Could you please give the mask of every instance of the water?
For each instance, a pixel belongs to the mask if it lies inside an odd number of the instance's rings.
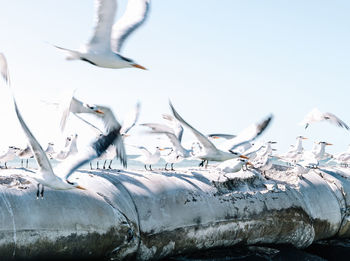
[[[133,170],[144,169],[144,164],[138,161],[134,160],[139,155],[128,155],[128,164],[127,169]],[[197,167],[201,161],[195,160],[183,160],[181,163],[174,164],[174,168],[191,167]],[[21,159],[16,159],[7,163],[8,168],[17,168],[21,167]],[[161,169],[164,170],[165,162],[162,158],[156,165],[152,165],[152,169],[157,170]],[[123,169],[123,167],[117,159],[114,159],[111,165],[112,169]],[[37,168],[36,160],[32,158],[28,162],[28,168]],[[54,160],[50,160],[53,167],[57,166],[61,162]],[[97,161],[95,159],[92,163],[93,169],[97,169],[96,168]],[[90,169],[90,164],[85,164],[81,169]],[[104,159],[99,162],[99,168],[102,168],[104,163]],[[109,161],[107,159],[106,168],[109,166]],[[26,160],[24,160],[23,166],[26,167]],[[168,168],[170,169],[170,164],[168,164]],[[0,166],[3,167],[3,164]]]

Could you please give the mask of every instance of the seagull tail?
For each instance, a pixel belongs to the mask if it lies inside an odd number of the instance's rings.
[[[76,60],[80,59],[80,53],[77,51],[72,50],[64,48],[59,46],[54,45],[52,45],[56,48],[62,51],[66,54],[66,60]]]

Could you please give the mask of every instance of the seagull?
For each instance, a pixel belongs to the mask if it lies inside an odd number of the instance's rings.
[[[29,177],[37,182],[37,199],[40,195],[42,199],[44,195],[44,187],[46,186],[56,190],[85,189],[76,183],[71,182],[68,180],[71,174],[75,172],[81,166],[95,158],[99,157],[108,147],[116,139],[120,136],[120,126],[109,131],[107,135],[103,135],[93,143],[84,151],[71,158],[71,161],[65,163],[65,165],[61,164],[61,168],[54,171],[50,162],[46,154],[39,143],[31,132],[27,125],[24,121],[17,105],[14,95],[12,93],[12,98],[16,115],[21,126],[27,138],[30,147],[34,154],[34,156],[39,168],[37,172]],[[6,59],[4,55],[0,53],[0,63],[1,69],[0,71],[7,84],[8,88],[11,89]],[[61,174],[56,176],[55,172],[57,172]]]
[[[54,150],[54,143],[50,142],[49,142],[46,149],[45,148],[45,152],[49,159],[53,159],[53,156],[56,154]],[[68,144],[65,145],[68,146]]]
[[[52,156],[55,160],[62,161],[78,153],[77,145],[77,141],[78,135],[76,134],[66,138],[66,143],[64,148],[60,151]]]
[[[150,0],[128,0],[128,4],[124,15],[113,25],[117,8],[117,0],[95,0],[95,6],[96,14],[94,31],[91,40],[82,48],[76,51],[56,46],[67,54],[66,60],[82,60],[99,67],[116,69],[132,67],[145,70],[146,68],[136,63],[132,59],[124,57],[120,53],[121,49],[126,38],[142,25],[146,19],[149,11]]]
[[[76,98],[74,96],[74,92],[72,92],[63,99],[59,105],[60,108],[62,112],[61,122],[60,123],[60,127],[62,132],[64,131],[69,114],[72,113],[76,116],[81,120],[85,122],[91,126],[91,124],[83,119],[76,114],[81,113],[102,114],[104,113],[96,107],[96,105],[84,103]],[[92,126],[98,130],[100,130],[98,128],[93,125]]]
[[[73,94],[67,97],[66,102],[62,102],[63,112],[61,123],[61,130],[63,131],[66,122],[70,112],[88,125],[95,130],[97,138],[98,137],[106,132],[108,132],[112,129],[119,128],[120,124],[119,124],[110,108],[100,105],[90,105],[83,102],[75,98]],[[120,160],[123,166],[126,167],[127,165],[126,156],[124,144],[119,140],[127,136],[127,134],[131,129],[135,125],[139,115],[140,109],[140,104],[137,102],[136,109],[126,118],[125,123],[121,128],[121,136],[116,139],[114,145],[115,150],[114,157],[108,159],[113,160],[117,156]],[[103,131],[94,125],[87,121],[78,115],[85,113],[91,114],[95,117],[103,121],[105,131]],[[90,165],[91,169],[92,167],[91,163]]]
[[[7,162],[14,160],[16,157],[17,159],[17,154],[20,150],[20,149],[14,146],[9,146],[8,150],[4,154],[0,155],[0,162],[3,162],[6,169],[8,168],[7,166]]]
[[[327,121],[333,124],[346,129],[347,130],[349,130],[349,126],[344,122],[336,116],[333,114],[328,112],[324,113],[320,112],[317,108],[315,108],[309,112],[305,117],[302,122],[298,123],[301,125],[305,125],[305,129],[308,128],[309,125],[315,122],[326,121]]]
[[[347,151],[340,153],[334,156],[334,158],[336,161],[337,162],[346,166],[347,166],[349,161],[350,161],[350,146],[349,144]]]
[[[218,145],[219,148],[224,151],[233,151],[240,147],[240,146],[244,146],[248,145],[248,147],[250,147],[250,143],[263,133],[265,129],[269,126],[273,117],[272,115],[271,115],[267,117],[267,118],[260,122],[255,124],[250,125],[250,126],[242,131],[236,136],[232,138],[227,140],[221,144]]]
[[[171,164],[171,171],[175,171],[174,166],[174,164],[179,163],[184,160],[184,159],[185,158],[178,154],[174,148],[170,148],[170,152],[169,153],[165,155],[161,155],[161,159],[162,158],[164,159],[166,163],[164,169],[166,171],[170,170],[168,169],[167,168],[168,164]]]
[[[153,165],[157,163],[159,161],[160,157],[160,151],[164,149],[157,147],[154,153],[152,153],[144,147],[142,146],[136,146],[136,148],[140,150],[142,154],[142,155],[134,159],[137,161],[139,161],[143,163],[146,170],[148,170],[147,167],[148,164],[149,166],[149,170],[152,171],[153,171],[151,165]]]
[[[286,159],[286,160],[294,162],[294,163],[299,161],[301,159],[304,149],[302,145],[302,141],[308,138],[302,136],[298,136],[297,138],[296,136],[296,145],[292,147],[291,148],[286,154],[281,156],[281,157]]]
[[[233,151],[223,151],[218,149],[208,138],[193,127],[184,120],[177,112],[171,103],[170,101],[169,103],[170,107],[175,118],[183,125],[189,128],[200,143],[202,146],[202,150],[195,156],[198,158],[202,160],[200,166],[204,166],[205,162],[207,167],[209,161],[223,161],[239,157],[243,158],[247,158],[247,157]]]
[[[325,152],[325,147],[333,144],[326,142],[322,141],[314,144],[319,145],[314,147],[311,151],[308,151],[304,152],[302,159],[298,163],[304,167],[314,168],[318,166],[320,162],[321,161],[330,159],[332,156],[329,154]]]
[[[233,173],[237,172],[241,170],[246,170],[242,167],[245,166],[250,165],[252,166],[253,164],[246,159],[240,158],[237,158],[229,160],[223,162],[219,164],[216,168],[224,172],[229,173]]]
[[[26,148],[20,151],[19,150],[18,156],[21,160],[21,167],[23,167],[23,160],[26,159],[26,168],[28,168],[28,162],[29,158],[33,158],[34,156],[31,149],[29,145]]]

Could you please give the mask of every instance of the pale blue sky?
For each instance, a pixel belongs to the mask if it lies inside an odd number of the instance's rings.
[[[331,151],[344,150],[350,142],[350,133],[325,123],[315,124],[306,131],[297,124],[309,110],[314,107],[334,113],[350,124],[349,104],[350,90],[350,33],[350,1],[289,1],[179,0],[175,1],[153,0],[148,21],[128,39],[122,53],[150,70],[146,71],[134,69],[113,70],[98,68],[80,61],[66,61],[61,53],[50,46],[47,42],[73,49],[77,48],[89,39],[93,23],[93,0],[38,0],[34,1],[22,0],[0,1],[0,49],[8,58],[12,78],[18,101],[26,120],[42,143],[46,143],[56,130],[53,123],[58,121],[43,104],[39,100],[56,100],[60,92],[77,88],[77,97],[90,103],[111,105],[120,119],[140,100],[142,104],[140,122],[161,121],[160,115],[168,111],[168,97],[172,100],[179,113],[194,126],[204,133],[217,132],[235,133],[271,113],[275,115],[274,121],[262,138],[279,141],[278,149],[286,150],[299,134],[311,138],[305,147],[312,147],[312,141],[324,140],[337,144]],[[0,105],[2,121],[8,122],[7,126],[2,125],[2,131],[7,138],[0,137],[1,145],[22,139],[22,135],[8,105],[4,100]],[[126,4],[123,0],[120,9]],[[141,133],[134,131],[140,137]]]

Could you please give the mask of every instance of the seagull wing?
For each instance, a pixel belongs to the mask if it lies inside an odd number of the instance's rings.
[[[124,143],[122,137],[120,133],[121,125],[120,125],[111,109],[107,107],[99,105],[95,105],[104,113],[102,114],[92,114],[97,117],[101,118],[104,124],[104,127],[107,133],[108,133],[118,128],[119,134],[115,139],[113,144],[116,146],[116,152],[117,156],[123,165],[124,166],[126,167],[127,163],[127,156],[125,150]]]
[[[333,114],[328,112],[326,113],[324,113],[323,116],[324,120],[331,122],[333,124],[337,125],[337,126],[345,128],[347,130],[349,130],[349,126],[339,118]]]
[[[7,84],[9,84],[9,74],[8,70],[7,61],[5,55],[2,53],[0,53],[0,72],[2,76],[6,83]]]
[[[119,128],[113,129],[106,135],[102,135],[94,142],[88,147],[85,150],[79,151],[79,153],[69,158],[55,168],[55,172],[61,177],[67,180],[75,171],[85,164],[92,160],[97,158],[103,154],[111,144],[115,142],[115,141],[120,135],[120,126]]]
[[[273,117],[271,114],[270,116],[263,120],[263,121],[256,124],[253,124],[241,132],[234,138],[228,140],[223,143],[219,148],[225,151],[233,150],[238,147],[248,142],[250,142],[257,138],[267,127],[270,123]]]
[[[142,124],[140,125],[148,127],[152,129],[152,133],[157,134],[162,134],[166,135],[171,143],[176,149],[176,150],[180,152],[184,155],[186,155],[186,151],[181,144],[181,142],[178,137],[174,134],[172,129],[165,125],[161,124]]]
[[[115,17],[117,6],[116,0],[95,0],[95,22],[94,31],[92,37],[86,47],[90,50],[101,51],[110,50],[110,42],[112,29]]]
[[[146,19],[149,11],[150,0],[128,0],[127,8],[124,14],[113,26],[111,37],[111,43],[113,51],[119,53],[121,50],[123,44],[127,37],[139,27],[141,26]]]
[[[121,130],[121,134],[124,135],[128,133],[135,125],[138,120],[140,112],[140,104],[139,101],[136,105],[136,106],[128,115],[124,121]]]
[[[231,139],[236,137],[236,135],[228,134],[220,134],[216,133],[218,134],[211,134],[207,135],[208,137],[213,138],[220,138],[227,139]]]
[[[52,170],[52,167],[46,155],[41,146],[35,138],[34,136],[29,129],[24,121],[18,108],[14,95],[12,94],[13,101],[16,114],[20,124],[24,132],[27,137],[29,144],[34,154],[34,156],[36,160],[43,175],[54,176],[54,174]],[[8,85],[9,88],[11,88],[8,69],[7,62],[5,56],[2,54],[0,54],[0,69],[2,76],[6,81]]]
[[[177,136],[180,142],[182,141],[183,132],[183,128],[179,122],[172,116],[167,114],[163,114],[162,117],[170,123],[173,129],[174,134]]]
[[[217,151],[217,149],[213,143],[204,135],[194,128],[183,119],[177,112],[171,103],[170,101],[169,104],[173,113],[175,118],[180,121],[180,123],[184,125],[190,129],[202,145],[206,151],[212,150],[213,151]]]

